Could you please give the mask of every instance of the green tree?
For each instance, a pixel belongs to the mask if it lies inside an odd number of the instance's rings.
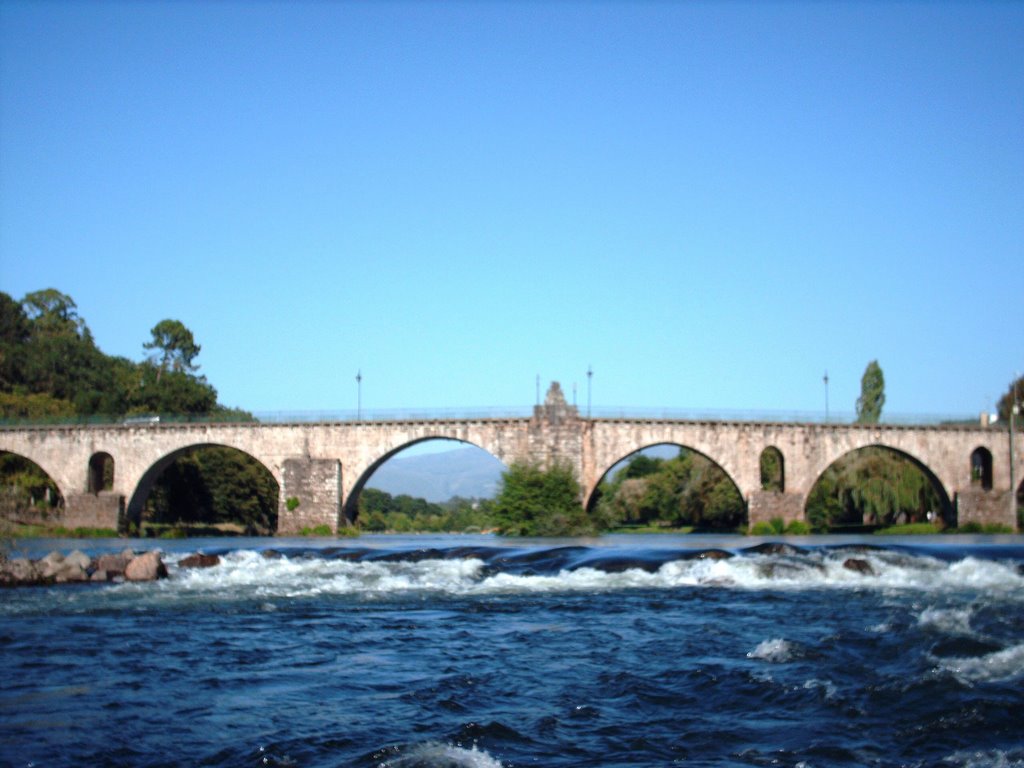
[[[656,473],[662,468],[664,463],[663,459],[649,456],[640,453],[633,456],[621,473],[622,479],[642,478]]]
[[[77,307],[71,298],[52,288],[28,294],[21,302],[29,325],[29,336],[23,346],[19,388],[32,393],[44,393],[74,403],[76,411],[81,414],[93,413],[98,396],[107,386],[106,358],[96,347],[89,329],[77,313]]]
[[[20,394],[4,392],[0,392],[0,418],[34,420],[43,421],[67,418],[75,415],[75,410],[73,404],[65,400],[59,400],[44,393],[32,394]]]
[[[170,371],[162,375],[161,369],[151,365],[143,365],[140,372],[140,382],[130,403],[130,411],[136,413],[152,413],[176,415],[198,415],[209,414],[217,409],[217,392],[203,377],[196,377],[180,371]]]
[[[587,535],[596,531],[580,502],[580,486],[571,467],[563,464],[557,464],[546,470],[532,464],[516,462],[502,475],[502,486],[494,504],[494,520],[502,535],[525,536],[564,536]]]
[[[164,319],[151,329],[152,340],[143,344],[145,350],[156,350],[149,358],[159,369],[157,381],[162,373],[168,370],[177,372],[194,373],[198,367],[192,362],[200,352],[201,346],[196,344],[192,332],[178,320]]]
[[[87,332],[85,322],[78,315],[76,303],[68,296],[55,289],[51,288],[29,293],[22,299],[22,306],[35,327],[46,332],[56,334],[70,333],[81,336]]]
[[[361,514],[358,522],[360,527],[365,530],[371,532],[383,532],[387,530],[387,522],[383,513],[376,510],[365,515]]]
[[[884,375],[876,359],[867,365],[861,380],[861,394],[856,403],[857,418],[855,422],[863,424],[873,424],[879,422],[885,400],[884,387]]]
[[[682,448],[676,456],[669,459],[653,459],[642,454],[637,455],[609,481],[602,483],[595,515],[605,527],[614,527],[621,524],[678,527],[690,526],[712,530],[734,530],[742,524],[746,514],[744,501],[735,485],[718,465],[698,453]]]
[[[945,510],[942,500],[932,481],[913,459],[890,449],[879,447],[867,447],[848,454],[829,466],[811,489],[806,506],[808,520],[816,531],[825,531],[832,527],[922,522],[927,521],[929,511],[940,517]]]
[[[9,392],[22,383],[25,351],[31,332],[30,323],[22,305],[7,294],[0,292],[0,390]]]
[[[1011,382],[1006,392],[1000,399],[997,406],[999,420],[1003,423],[1008,424],[1010,419],[1011,409],[1014,402],[1015,402],[1024,409],[1024,377],[1020,377]],[[1022,421],[1021,414],[1019,411],[1016,420],[1018,427],[1022,426]]]
[[[241,526],[248,535],[271,534],[277,527],[278,485],[269,471],[253,458],[238,450],[219,446],[209,446],[192,450],[176,458],[157,480],[146,506],[146,519],[156,523],[212,525],[229,523]]]

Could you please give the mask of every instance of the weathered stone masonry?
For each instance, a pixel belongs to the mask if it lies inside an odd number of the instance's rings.
[[[461,440],[487,450],[506,464],[519,460],[549,466],[553,461],[567,462],[578,473],[588,505],[603,475],[620,460],[642,448],[663,443],[678,444],[697,451],[719,464],[737,485],[747,504],[750,523],[778,517],[786,521],[802,519],[807,496],[818,477],[830,464],[851,451],[868,446],[886,446],[910,456],[929,472],[957,510],[960,524],[970,521],[1016,526],[1010,507],[1009,442],[1007,432],[983,427],[935,427],[581,418],[576,408],[566,404],[560,389],[553,386],[543,405],[537,405],[531,418],[272,424],[174,424],[0,428],[0,449],[31,459],[50,475],[65,499],[64,525],[116,528],[127,517],[137,517],[156,478],[175,457],[194,447],[218,445],[242,450],[270,470],[279,487],[279,535],[327,524],[332,530],[354,518],[357,495],[373,471],[395,453],[423,439],[442,438]],[[779,493],[761,490],[760,455],[772,446],[784,457],[784,489]],[[96,493],[89,492],[89,460],[100,452],[114,460],[113,490]],[[971,454],[979,448],[991,457],[991,488],[972,483]],[[1024,479],[1024,441],[1018,435],[1015,445],[1015,484]],[[287,509],[290,497],[299,504]]]

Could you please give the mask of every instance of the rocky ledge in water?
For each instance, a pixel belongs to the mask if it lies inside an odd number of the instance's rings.
[[[159,551],[135,552],[128,547],[119,553],[102,555],[93,559],[77,549],[66,556],[55,550],[41,559],[35,560],[24,558],[0,559],[0,586],[24,586],[90,582],[127,581],[150,581],[167,577],[168,573]]]

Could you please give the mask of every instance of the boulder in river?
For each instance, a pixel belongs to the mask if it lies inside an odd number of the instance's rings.
[[[69,562],[65,561],[54,575],[56,583],[79,582],[89,581],[89,577],[86,569],[81,566],[76,562]]]
[[[167,569],[157,551],[150,551],[136,557],[128,564],[124,574],[126,579],[130,581],[150,581],[168,577]]]
[[[709,549],[700,551],[693,556],[693,559],[714,560],[723,560],[732,558],[733,554],[727,551],[719,549]]]
[[[786,543],[778,542],[765,542],[754,546],[746,548],[744,552],[766,555],[784,555],[788,556],[805,554],[806,550]]]
[[[14,558],[0,563],[0,583],[11,584],[29,584],[40,580],[41,576],[35,563],[27,558]]]
[[[119,554],[108,554],[100,556],[97,560],[95,565],[96,569],[104,571],[108,574],[108,578],[115,576],[123,575],[127,568],[128,564],[134,557],[134,553],[127,549]]]
[[[865,575],[875,575],[875,571],[869,562],[866,560],[858,558],[847,558],[843,563],[843,568]]]
[[[220,560],[219,556],[199,553],[183,558],[178,564],[178,568],[206,568],[215,566],[219,564]]]
[[[91,566],[92,562],[91,558],[80,550],[75,550],[65,557],[63,561],[65,565],[76,565],[84,570],[89,568]]]
[[[133,581],[153,580],[167,577],[168,573],[158,551],[147,552],[136,557],[130,548],[121,553],[102,556],[95,560],[77,550],[65,556],[55,550],[37,561],[23,558],[0,559],[0,585],[13,586],[51,585],[55,583],[84,582],[105,582],[122,576]]]
[[[64,560],[64,556],[58,551],[52,551],[44,557],[36,561],[36,569],[42,578],[48,578],[55,577],[62,567]]]

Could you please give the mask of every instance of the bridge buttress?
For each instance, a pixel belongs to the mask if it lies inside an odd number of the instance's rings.
[[[1016,530],[1017,523],[1010,504],[1011,490],[987,490],[977,486],[970,486],[956,491],[953,502],[956,508],[957,524],[960,528],[969,523],[974,523],[984,526],[996,525]]]
[[[64,511],[60,524],[69,529],[80,528],[93,528],[122,531],[126,523],[126,501],[122,494],[111,491],[101,491],[97,493],[69,493],[64,496]]]
[[[320,526],[327,526],[333,534],[338,530],[341,506],[342,468],[338,459],[315,459],[307,457],[287,458],[283,463],[283,477],[279,497],[278,535],[300,534],[304,528],[312,529]]]
[[[804,509],[807,497],[803,493],[756,490],[750,492],[747,499],[748,503],[748,520],[750,527],[760,522],[770,523],[774,519],[781,519],[785,525],[794,522],[804,520]]]

